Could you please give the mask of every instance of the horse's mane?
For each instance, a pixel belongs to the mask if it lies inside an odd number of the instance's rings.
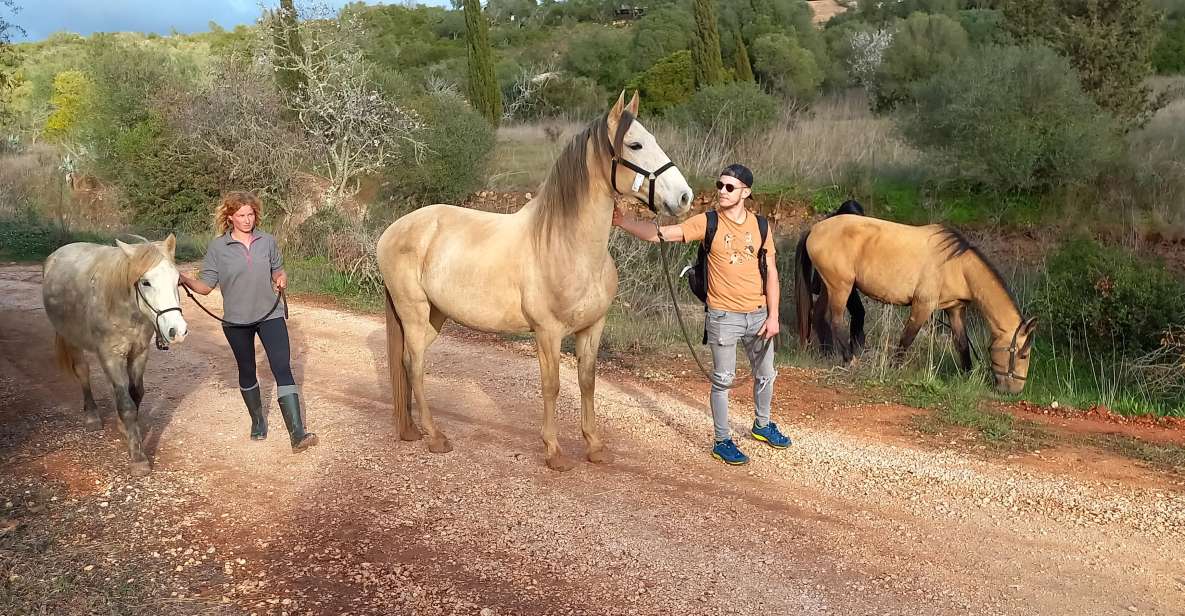
[[[951,227],[943,225],[937,234],[940,238],[939,249],[947,252],[947,260],[952,260],[970,252],[983,263],[990,274],[1005,291],[1014,308],[1020,313],[1019,304],[1015,296],[996,266],[973,244],[959,231]]]
[[[120,303],[126,299],[133,286],[142,275],[166,259],[164,252],[150,242],[142,244],[133,244],[133,253],[130,257],[121,249],[116,247],[111,251],[106,251],[105,258],[97,259],[94,265],[94,276],[99,292],[106,298],[109,308],[116,310],[120,309]]]
[[[590,139],[594,145],[593,152],[598,156],[603,155],[608,141],[606,120],[602,117],[590,123],[586,128],[571,139],[560,154],[544,182],[538,196],[539,201],[533,224],[533,235],[536,242],[551,235],[558,224],[576,215],[587,196],[590,184],[588,160]]]

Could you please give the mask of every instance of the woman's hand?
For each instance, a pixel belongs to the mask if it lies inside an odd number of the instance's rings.
[[[612,216],[612,226],[620,227],[622,225],[624,218],[624,213],[615,204]]]
[[[276,293],[286,288],[287,284],[287,279],[285,271],[278,271],[273,277],[273,289]]]

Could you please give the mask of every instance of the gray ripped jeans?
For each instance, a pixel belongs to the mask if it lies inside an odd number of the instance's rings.
[[[757,336],[767,317],[767,311],[764,307],[749,313],[729,312],[708,307],[706,318],[707,341],[712,351],[714,364],[713,379],[710,401],[716,440],[724,440],[732,437],[728,419],[728,388],[735,380],[738,341],[742,343],[754,375],[753,389],[754,393],[756,422],[761,428],[769,423],[773,384],[775,378],[773,341]]]

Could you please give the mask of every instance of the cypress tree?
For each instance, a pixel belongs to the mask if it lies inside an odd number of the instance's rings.
[[[739,32],[735,32],[735,38],[736,60],[736,80],[740,82],[750,82],[754,81],[754,77],[746,46],[743,38]]]
[[[695,69],[695,80],[697,88],[722,83],[724,73],[720,50],[719,35],[715,10],[715,0],[695,0],[693,5],[696,31],[692,46],[692,50]]]
[[[482,13],[479,0],[464,0],[463,8],[466,23],[468,52],[468,93],[472,106],[496,127],[500,123],[502,112],[502,103],[494,71],[492,56],[488,38],[488,26]]]

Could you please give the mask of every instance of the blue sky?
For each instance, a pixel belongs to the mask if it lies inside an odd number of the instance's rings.
[[[169,34],[171,27],[182,33],[190,33],[208,30],[208,22],[214,21],[224,28],[231,29],[236,25],[252,23],[260,13],[259,0],[16,0],[21,11],[8,18],[26,31],[25,37],[14,32],[14,41],[34,41],[43,39],[56,31],[68,31],[86,35],[96,32],[133,31],[148,33]],[[336,9],[347,4],[349,0],[322,0],[326,4]],[[416,0],[420,4],[448,6],[448,0]],[[366,4],[402,4],[402,0],[366,0]],[[276,6],[279,0],[262,0],[268,6]],[[303,4],[298,0],[297,7]]]

